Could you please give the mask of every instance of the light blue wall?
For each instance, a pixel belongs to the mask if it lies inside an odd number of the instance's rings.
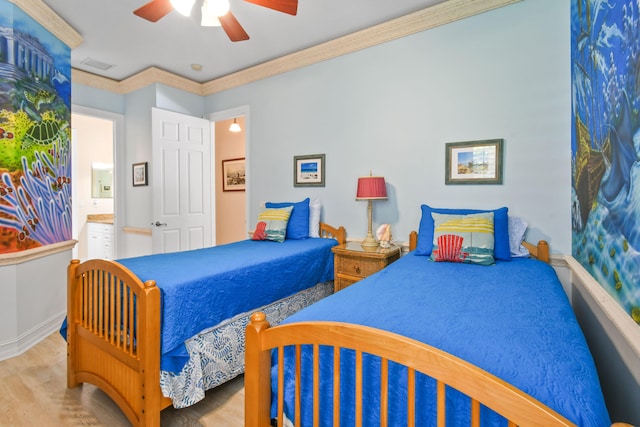
[[[115,113],[122,114],[124,113],[124,99],[123,95],[118,94],[74,83],[72,83],[72,91],[71,96],[73,105],[78,105]]]
[[[257,216],[261,200],[298,200],[308,196],[322,198],[324,221],[345,226],[351,239],[366,235],[366,203],[354,201],[357,177],[372,172],[386,177],[390,199],[374,204],[374,224],[391,223],[395,239],[407,240],[408,231],[418,228],[421,202],[437,206],[492,208],[507,205],[512,213],[523,217],[531,224],[528,239],[548,239],[554,252],[570,253],[570,134],[569,1],[529,0],[491,12],[207,97],[206,111],[211,112],[249,104],[251,140],[248,148],[250,227]],[[445,186],[444,181],[445,142],[503,138],[505,142],[504,184],[496,186]],[[292,156],[326,153],[326,188],[293,188]]]
[[[157,88],[157,98],[156,107],[167,110],[197,117],[204,117],[204,98],[201,96],[189,93],[167,86],[158,83]]]

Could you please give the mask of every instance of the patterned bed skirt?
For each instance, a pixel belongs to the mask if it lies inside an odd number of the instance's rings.
[[[210,328],[203,331],[186,341],[186,346],[189,353],[189,360],[179,374],[165,371],[161,371],[160,378],[160,384],[164,396],[171,398],[174,408],[183,408],[194,404],[201,400],[205,397],[205,391],[231,380],[244,372],[245,342],[245,330],[252,314],[257,311],[263,311],[271,325],[276,325],[289,316],[309,305],[333,293],[333,281],[328,281],[271,304],[238,315]]]

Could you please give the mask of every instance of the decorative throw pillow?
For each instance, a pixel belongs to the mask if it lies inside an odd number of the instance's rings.
[[[252,240],[270,240],[278,242],[283,242],[286,236],[287,224],[293,208],[291,205],[280,209],[273,209],[265,208],[258,216],[258,222],[252,238]]]
[[[528,225],[526,221],[519,217],[515,216],[509,216],[509,229],[510,247],[511,257],[526,257],[530,256],[528,249],[522,245]]]
[[[299,202],[285,202],[279,203],[267,202],[265,205],[266,208],[281,208],[291,206],[293,209],[287,225],[286,238],[289,239],[304,239],[309,237],[309,203],[310,199],[307,198]]]
[[[321,202],[319,199],[315,199],[309,203],[309,237],[320,238],[320,233],[319,227],[321,212]]]
[[[433,249],[431,253],[431,259],[435,261],[459,262],[490,265],[495,263],[494,254],[494,212],[462,215],[453,215],[432,213],[434,224],[434,232]]]
[[[508,261],[511,260],[511,255],[509,239],[508,220],[508,208],[504,207],[493,210],[459,209],[433,208],[427,205],[421,205],[422,214],[418,232],[418,241],[415,253],[417,255],[429,256],[432,251],[434,239],[434,225],[431,213],[461,215],[478,213],[493,212],[494,216],[494,255],[496,259]]]

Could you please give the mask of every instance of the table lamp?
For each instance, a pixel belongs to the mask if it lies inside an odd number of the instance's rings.
[[[366,250],[373,250],[378,247],[378,243],[373,236],[372,231],[372,200],[382,200],[387,199],[386,185],[385,182],[384,177],[376,176],[368,176],[358,178],[357,193],[356,200],[368,200],[368,230],[367,235],[361,245]]]

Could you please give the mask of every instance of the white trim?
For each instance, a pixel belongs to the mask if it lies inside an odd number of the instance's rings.
[[[3,343],[0,343],[0,361],[8,359],[22,354],[46,338],[54,332],[58,331],[66,315],[66,311],[56,315],[50,319],[45,321],[40,324],[35,326],[18,337],[14,340],[7,341]]]
[[[630,369],[637,383],[640,384],[640,326],[631,317],[599,283],[586,270],[573,256],[565,255],[561,259],[565,262],[571,273],[571,285],[589,295],[591,299],[586,301],[592,313],[598,320],[609,337],[619,337],[619,339],[612,338],[611,340],[621,358]]]
[[[16,252],[0,254],[0,266],[16,265],[37,259],[46,257],[50,255],[70,250],[76,245],[77,241],[75,240],[68,240],[34,248]]]

